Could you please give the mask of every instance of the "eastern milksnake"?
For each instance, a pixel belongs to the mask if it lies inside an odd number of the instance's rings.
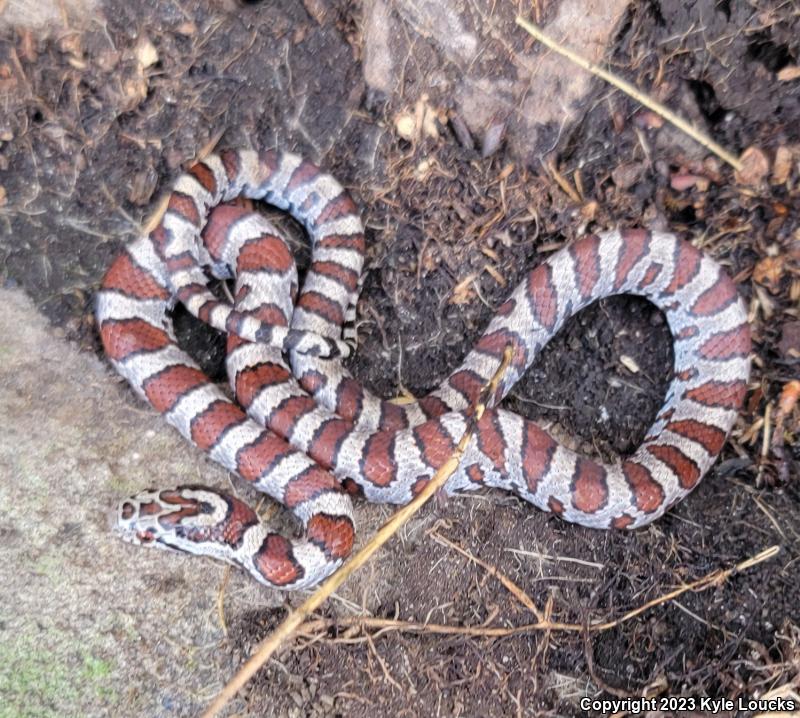
[[[286,590],[312,586],[334,571],[350,552],[354,539],[352,489],[374,502],[408,502],[450,455],[465,428],[469,408],[498,366],[505,346],[513,345],[513,362],[489,404],[495,407],[567,318],[597,299],[616,294],[642,294],[665,313],[674,341],[674,375],[663,406],[635,454],[610,466],[585,458],[558,444],[535,423],[496,407],[485,412],[460,467],[446,485],[451,494],[487,486],[503,488],[567,520],[596,528],[635,528],[655,520],[694,488],[720,452],[745,394],[749,375],[750,331],[735,285],[713,259],[673,235],[639,230],[614,231],[583,237],[537,266],[500,308],[466,360],[433,393],[406,407],[376,398],[350,376],[336,357],[349,353],[364,258],[364,234],[356,205],[335,179],[292,153],[240,151],[210,155],[178,178],[157,229],[129,244],[110,268],[97,295],[96,314],[104,348],[115,369],[185,437],[231,471],[291,509],[304,526],[303,539],[289,539],[270,531],[244,502],[215,489],[195,486],[144,492],[119,504],[116,530],[126,541],[211,556],[245,567],[259,582]],[[177,301],[209,325],[228,333],[227,368],[235,403],[177,346],[169,312]],[[287,211],[304,225],[311,240],[312,262],[298,297],[296,267],[287,245],[264,217],[231,200],[241,196],[264,201]],[[219,279],[235,279],[234,305],[217,299],[208,286],[207,270]]]

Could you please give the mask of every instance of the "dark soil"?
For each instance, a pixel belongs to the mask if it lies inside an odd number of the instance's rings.
[[[738,184],[731,170],[668,127],[659,128],[634,101],[598,83],[582,123],[563,132],[547,161],[579,194],[571,199],[544,165],[524,166],[502,148],[487,159],[458,139],[451,123],[440,123],[440,137],[410,144],[393,134],[394,117],[426,91],[433,106],[448,109],[448,95],[431,90],[419,65],[397,97],[376,97],[362,81],[358,8],[345,3],[279,1],[226,7],[208,1],[174,5],[134,0],[106,3],[107,24],[41,41],[17,32],[0,41],[0,76],[8,93],[0,157],[5,203],[1,208],[0,277],[6,286],[22,286],[48,317],[85,351],[98,351],[90,298],[116,250],[129,239],[170,177],[208,145],[283,147],[308,155],[342,179],[363,208],[368,231],[368,274],[359,307],[359,349],[351,371],[379,394],[425,393],[457,366],[504,297],[541,258],[585,231],[617,225],[663,227],[696,238],[729,269],[752,308],[756,363],[746,408],[718,464],[693,495],[653,526],[633,533],[599,532],[571,526],[502,494],[455,500],[424,510],[425,523],[511,578],[559,620],[578,623],[615,618],[690,581],[779,544],[780,555],[701,593],[687,593],[603,634],[523,632],[503,639],[395,632],[369,638],[333,627],[263,669],[236,707],[261,715],[580,715],[576,700],[587,693],[744,696],[790,684],[800,673],[800,504],[797,426],[787,419],[783,456],[762,451],[764,415],[800,368],[797,337],[800,245],[798,153],[786,181],[749,186]],[[780,82],[777,72],[800,61],[800,19],[788,3],[768,2],[757,14],[750,3],[662,0],[634,5],[607,55],[614,71],[667,102],[736,153],[756,144],[770,157],[800,144],[800,81]],[[660,312],[643,300],[627,297],[604,300],[571,319],[520,382],[507,405],[545,423],[587,453],[608,456],[633,451],[660,407],[671,373],[670,335]],[[530,624],[531,614],[486,571],[419,531],[388,545],[390,581],[364,600],[372,616],[461,626]],[[220,649],[242,658],[285,614],[256,612],[238,619]],[[181,333],[209,366],[219,365],[220,344],[194,337],[191,321],[180,319]],[[159,54],[141,87],[133,49],[142,34],[151,38]],[[755,270],[766,257],[783,257],[780,275],[766,283]],[[508,9],[496,10],[516,49],[525,42]],[[673,189],[673,178],[689,173],[707,181],[684,190]],[[439,168],[422,178],[415,174],[422,159]]]

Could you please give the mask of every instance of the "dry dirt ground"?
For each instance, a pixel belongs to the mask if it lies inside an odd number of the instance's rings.
[[[382,396],[426,392],[456,366],[507,293],[540,259],[584,232],[618,225],[667,228],[691,238],[726,266],[749,305],[754,337],[754,375],[740,421],[716,466],[691,496],[652,527],[630,533],[598,532],[568,525],[509,496],[492,493],[430,505],[318,614],[315,628],[265,667],[231,705],[228,715],[581,715],[580,696],[743,696],[800,690],[800,506],[798,417],[789,382],[800,374],[800,12],[792,1],[499,2],[412,0],[229,2],[108,1],[59,3],[38,15],[22,2],[0,3],[0,360],[0,716],[95,715],[195,716],[254,646],[302,597],[268,592],[212,562],[136,550],[111,539],[106,514],[123,495],[146,486],[200,481],[224,486],[230,478],[174,434],[117,379],[102,358],[93,325],[91,296],[116,250],[135,234],[172,175],[210,147],[242,145],[296,149],[336,173],[362,206],[370,246],[353,373]],[[615,297],[579,313],[552,341],[507,402],[587,453],[604,456],[633,451],[659,407],[671,373],[671,347],[663,316],[645,301]],[[441,537],[509,577],[556,620],[581,624],[615,620],[677,587],[778,545],[778,555],[700,592],[688,592],[600,633],[512,630],[506,637],[351,628],[353,616],[469,627],[519,628],[533,619],[518,597]],[[630,99],[546,52],[513,24],[517,11],[532,17],[561,39],[673,108],[735,154],[748,150],[750,169],[743,176]],[[211,372],[220,372],[221,340],[177,315],[181,338]],[[361,541],[389,515],[389,508],[357,504]]]

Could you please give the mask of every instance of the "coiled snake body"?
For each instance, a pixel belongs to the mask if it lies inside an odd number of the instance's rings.
[[[302,539],[290,539],[269,530],[243,501],[215,489],[194,486],[144,492],[119,504],[117,530],[126,541],[210,556],[241,565],[263,584],[294,589],[311,586],[336,569],[353,547],[354,527],[349,489],[356,489],[372,502],[407,503],[450,455],[466,427],[470,406],[498,367],[506,345],[513,346],[513,360],[489,406],[496,406],[567,318],[600,297],[627,293],[645,296],[665,313],[674,341],[674,375],[662,408],[634,455],[609,466],[578,455],[556,442],[534,423],[499,408],[486,410],[459,468],[446,485],[451,494],[487,486],[503,488],[567,520],[595,528],[635,528],[655,520],[695,487],[721,450],[741,404],[749,376],[750,335],[744,309],[733,282],[711,258],[673,235],[637,230],[613,231],[580,239],[536,267],[504,303],[464,362],[431,394],[406,407],[380,400],[355,381],[336,358],[350,351],[364,255],[364,234],[355,204],[334,178],[293,154],[239,150],[208,156],[177,179],[162,221],[153,232],[130,243],[107,272],[95,303],[99,329],[108,359],[138,393],[187,438],[228,469],[291,509],[305,529]],[[169,310],[179,301],[192,313],[228,335],[228,370],[234,402],[176,345]],[[312,261],[299,295],[294,260],[284,241],[263,217],[239,204],[224,204],[241,195],[283,208],[304,225],[311,240]],[[235,279],[234,304],[218,300],[208,287],[207,269],[217,278]]]

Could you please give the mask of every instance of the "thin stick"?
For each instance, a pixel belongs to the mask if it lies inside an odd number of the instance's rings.
[[[688,584],[681,586],[670,592],[648,602],[636,609],[631,610],[618,619],[609,622],[593,624],[587,628],[591,631],[603,631],[614,627],[639,615],[649,609],[672,600],[689,591],[699,592],[711,587],[721,585],[731,576],[757,564],[775,557],[780,551],[780,545],[774,545],[728,569],[714,571],[699,579]]]
[[[217,612],[220,625],[226,637],[227,637],[228,633],[225,617],[225,610],[224,606],[225,594],[231,571],[231,566],[229,565],[224,568],[223,577],[217,595]]]
[[[548,47],[589,72],[605,80],[664,118],[697,142],[715,154],[739,172],[744,168],[740,160],[695,127],[662,104],[641,92],[634,86],[558,43],[546,34],[537,26],[518,16],[515,22],[531,35]]]
[[[342,568],[331,576],[300,606],[296,609],[267,637],[262,641],[251,656],[224,687],[201,718],[214,718],[219,712],[266,662],[286,639],[290,637],[305,620],[385,543],[439,490],[456,470],[474,432],[475,425],[480,419],[486,407],[486,398],[493,395],[512,359],[512,351],[510,346],[505,350],[502,362],[497,371],[483,391],[474,409],[472,420],[452,455],[439,469],[418,495],[410,502],[396,511],[390,518],[359,551],[352,556]]]
[[[373,637],[392,631],[496,638],[537,631],[584,632],[605,632],[630,620],[650,609],[673,600],[690,591],[699,592],[721,584],[734,575],[772,558],[779,553],[781,547],[774,545],[728,569],[713,571],[697,580],[679,587],[627,612],[615,620],[585,624],[555,622],[546,617],[533,623],[510,627],[486,626],[455,626],[359,616],[336,619],[319,619],[305,623],[303,633],[308,636],[319,630],[327,631],[331,627],[356,627],[377,629]],[[467,555],[471,560],[482,565],[473,555]],[[340,639],[341,642],[352,642],[360,639]],[[497,571],[491,571],[494,576],[498,577]]]
[[[435,541],[439,542],[449,547],[483,568],[488,573],[502,583],[509,592],[516,597],[518,601],[534,615],[540,623],[544,623],[546,619],[534,602],[525,591],[509,578],[499,571],[496,567],[489,564],[476,557],[470,552],[462,548],[434,530],[431,534]]]

